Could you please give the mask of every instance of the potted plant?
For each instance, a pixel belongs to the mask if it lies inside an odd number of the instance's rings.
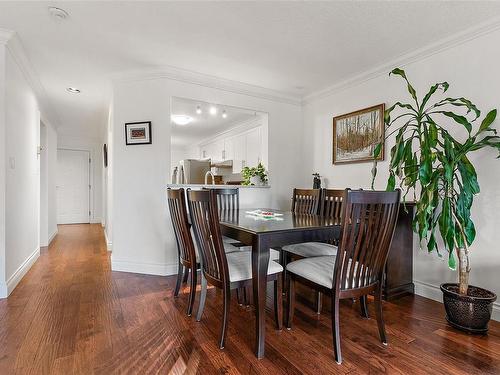
[[[463,97],[457,98],[446,97],[436,101],[430,101],[434,94],[440,90],[444,93],[450,86],[447,82],[435,83],[421,101],[402,68],[398,68],[389,73],[403,78],[411,99],[409,103],[397,102],[385,111],[384,117],[386,136],[374,149],[374,157],[378,156],[387,137],[395,134],[395,143],[391,150],[387,190],[394,190],[397,178],[405,198],[409,191],[413,193],[416,204],[413,228],[418,235],[422,246],[426,246],[429,252],[436,251],[440,257],[440,242],[448,254],[448,264],[451,269],[458,270],[458,283],[446,283],[441,285],[447,320],[451,325],[469,332],[486,332],[496,295],[492,292],[469,284],[470,265],[469,260],[469,251],[477,233],[470,215],[474,197],[480,190],[474,165],[469,158],[475,151],[487,148],[493,148],[500,152],[500,138],[491,126],[497,115],[496,109],[489,111],[479,125],[480,111],[471,101]],[[450,122],[459,127],[462,134],[458,139],[448,131]],[[378,166],[375,161],[372,173],[372,189]],[[392,114],[397,109],[397,114]]]
[[[267,173],[265,168],[260,161],[256,167],[244,167],[241,172],[243,179],[242,185],[247,185],[245,186],[252,185],[259,186],[266,185],[268,181],[267,177]]]

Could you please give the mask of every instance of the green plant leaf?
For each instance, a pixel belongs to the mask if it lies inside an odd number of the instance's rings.
[[[423,111],[425,106],[425,105],[435,92],[440,88],[444,89],[443,90],[443,93],[447,91],[449,87],[449,84],[446,82],[440,82],[442,83],[437,83],[431,87],[429,91],[425,96],[420,107],[420,110]]]
[[[497,111],[496,109],[492,110],[491,110],[483,120],[481,124],[479,129],[478,134],[482,132],[488,128],[493,122],[496,119]]]
[[[391,170],[388,180],[387,184],[386,191],[394,191],[396,182],[395,181],[395,176],[393,172]]]
[[[472,126],[469,122],[466,117],[459,115],[449,111],[439,111],[435,113],[439,113],[451,118],[456,122],[462,125],[463,125],[467,130],[469,134],[472,130]]]
[[[453,252],[450,252],[448,261],[448,265],[450,269],[455,271],[457,269],[456,266],[456,262],[455,257]]]
[[[421,158],[420,160],[421,162],[419,170],[419,178],[421,182],[421,183],[425,185],[429,183],[431,177],[432,171],[432,166],[430,158],[430,155],[427,155],[423,153],[421,154]]]
[[[418,103],[417,98],[416,91],[413,87],[408,80],[404,70],[403,70],[399,68],[394,68],[389,74],[389,75],[394,74],[394,75],[398,75],[404,78],[407,84],[407,89],[410,94],[417,104],[417,108],[418,107]]]
[[[373,156],[375,159],[378,158],[381,152],[383,144],[383,142],[379,143],[375,146],[373,153]]]

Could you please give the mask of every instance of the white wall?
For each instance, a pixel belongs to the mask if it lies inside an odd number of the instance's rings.
[[[176,272],[177,253],[166,201],[166,184],[170,182],[170,105],[172,97],[186,97],[201,101],[222,103],[226,105],[247,108],[269,113],[269,167],[271,190],[271,202],[274,207],[288,207],[291,187],[297,185],[300,180],[300,174],[298,169],[301,164],[301,156],[292,145],[300,145],[301,107],[296,105],[284,103],[164,78],[139,81],[114,83],[113,104],[114,115],[112,135],[113,146],[112,159],[113,188],[112,193],[112,240],[113,244],[112,269],[126,271],[155,274],[171,274]],[[152,121],[152,145],[125,146],[124,133],[124,123],[135,121]],[[272,178],[274,172],[279,178]]]
[[[57,224],[56,190],[57,158],[58,139],[56,130],[46,121],[45,121],[47,132],[47,145],[46,152],[48,164],[48,169],[47,173],[48,177],[47,186],[48,193],[47,197],[48,201],[47,205],[48,215],[48,221],[47,225],[48,235],[48,245],[51,241],[54,238],[58,231]]]
[[[5,89],[6,71],[5,62],[6,48],[4,44],[0,43],[0,298],[7,296],[7,286],[5,282],[5,255],[6,251],[5,247],[6,243],[6,214],[5,210],[6,204],[6,196],[5,192],[6,182],[6,154],[5,150],[6,144],[5,103]]]
[[[49,123],[41,120],[40,144],[42,148],[40,155],[40,247],[48,246],[57,233],[56,187],[57,149],[57,133]]]
[[[325,97],[313,100],[304,106],[303,156],[307,156],[304,175],[308,177],[310,173],[317,172],[324,176],[329,187],[357,187],[369,188],[371,163],[332,166],[332,117],[380,103],[390,104],[408,97],[405,86],[400,78],[383,75],[344,89]],[[465,96],[477,104],[485,115],[490,109],[500,107],[500,75],[498,71],[500,30],[443,51],[410,64],[404,68],[421,98],[433,83],[447,81],[451,86],[447,95],[452,96]],[[500,294],[500,254],[497,237],[498,228],[500,228],[500,218],[497,214],[500,210],[500,161],[496,159],[497,153],[493,150],[476,152],[471,159],[476,167],[482,191],[475,201],[473,216],[477,230],[477,238],[471,249],[471,284],[481,286]],[[447,259],[442,260],[418,248],[418,244],[415,240],[414,253],[414,277],[417,293],[441,301],[440,283],[448,281],[456,281],[456,273],[447,268]],[[388,162],[379,163],[379,173],[376,188],[386,188]],[[450,131],[454,134],[461,130],[460,126],[450,124]],[[496,319],[500,319],[500,306],[497,302],[494,315]],[[387,153],[393,144],[393,139],[387,143]],[[500,130],[498,119],[494,127]]]
[[[102,172],[103,166],[103,158],[102,153],[103,141],[98,138],[87,137],[58,134],[57,143],[57,149],[63,149],[84,150],[90,152],[92,162],[90,168],[90,183],[92,187],[90,196],[91,220],[90,218],[91,223],[101,223],[102,217],[102,180],[103,176]]]
[[[48,246],[48,237],[49,239],[48,230],[48,162],[47,143],[48,145],[47,136],[47,127],[41,120],[40,125],[40,141],[39,143],[41,148],[39,157],[40,169],[40,210],[39,214],[40,218],[40,237],[39,241],[40,247]]]
[[[6,174],[6,196],[5,213],[6,217],[5,266],[5,276],[3,280],[6,284],[9,294],[39,255],[39,161],[37,153],[39,142],[40,116],[36,99],[32,90],[13,56],[8,50],[5,59],[6,64],[5,105],[5,120],[6,128],[5,132]]]

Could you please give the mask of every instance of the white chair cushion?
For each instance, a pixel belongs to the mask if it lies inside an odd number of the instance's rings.
[[[289,263],[286,268],[288,272],[290,272],[309,280],[317,284],[324,286],[328,288],[332,288],[334,267],[336,256],[320,256],[318,257],[311,257],[302,259]]]
[[[278,261],[280,256],[280,252],[277,250],[271,248],[270,251],[270,259],[276,261]]]
[[[249,251],[241,251],[239,252],[232,252],[226,254],[229,271],[230,282],[233,282],[252,279],[251,252]],[[267,274],[270,275],[278,273],[283,271],[283,267],[279,264],[270,259],[269,262]]]
[[[283,246],[283,250],[303,257],[329,256],[335,256],[337,253],[337,246],[325,243],[317,242],[308,242],[304,243]]]
[[[243,251],[246,249],[238,247],[232,245],[229,243],[223,243],[225,251],[226,254],[234,252],[238,252]]]
[[[295,274],[311,281],[317,284],[324,286],[328,288],[332,288],[333,282],[333,278],[336,256],[322,256],[318,257],[310,257],[291,262],[286,267],[287,271]],[[352,261],[350,259],[347,266],[347,275],[345,288],[348,289],[348,279]],[[356,274],[359,263],[356,261],[353,272]],[[356,285],[352,285],[352,288],[356,288]],[[360,272],[362,272],[361,268]]]

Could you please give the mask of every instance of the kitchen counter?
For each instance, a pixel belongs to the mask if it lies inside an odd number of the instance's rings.
[[[254,188],[267,189],[271,187],[268,185],[264,186],[244,185],[227,185],[219,184],[215,185],[209,184],[167,184],[168,189],[169,188],[242,188],[240,189]]]
[[[214,188],[218,189],[229,188],[239,188],[239,202],[240,208],[249,208],[268,207],[273,208],[271,205],[271,191],[270,186],[254,186],[232,185],[188,184],[168,184],[167,187],[172,188],[190,188],[194,190],[199,190],[203,188]]]

